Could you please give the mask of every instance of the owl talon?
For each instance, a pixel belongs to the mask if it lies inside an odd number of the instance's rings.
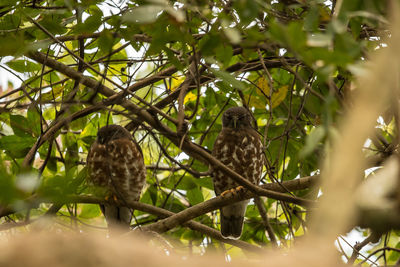
[[[117,203],[118,201],[118,199],[116,195],[112,194],[111,195],[107,195],[105,196],[105,200],[108,202],[112,201]]]
[[[225,196],[230,194],[231,192],[232,194],[234,189],[229,189],[225,191],[224,190],[221,194],[220,193],[221,197],[225,197]]]
[[[246,189],[242,186],[239,186],[235,188],[235,191],[240,192],[245,190]]]
[[[238,187],[230,189],[227,190],[222,192],[220,195],[223,197],[230,194],[237,194],[242,192],[242,190],[243,192],[245,188],[242,186],[238,186]]]

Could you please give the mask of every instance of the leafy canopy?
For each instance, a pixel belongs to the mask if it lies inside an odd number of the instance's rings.
[[[1,218],[1,222],[25,220],[27,214],[20,206],[34,195],[41,202],[30,213],[30,218],[38,218],[47,212],[53,203],[62,202],[67,196],[97,194],[85,181],[86,174],[85,159],[99,127],[113,123],[129,127],[141,146],[148,169],[146,186],[140,202],[175,212],[179,212],[214,197],[212,179],[207,172],[209,165],[200,154],[188,148],[185,142],[191,142],[210,152],[221,126],[221,113],[230,106],[244,105],[253,112],[254,120],[263,139],[267,158],[262,183],[281,182],[318,174],[320,161],[331,138],[336,136],[336,124],[350,98],[354,74],[361,70],[369,51],[385,48],[381,37],[387,34],[386,1],[373,0],[333,1],[298,1],[294,0],[266,1],[247,0],[233,1],[121,1],[99,0],[76,1],[48,0],[18,1],[0,0],[0,51],[2,72],[17,78],[19,82],[2,89],[1,99],[0,178],[0,206],[12,207],[14,211]],[[307,210],[303,207],[269,198],[262,201],[266,209],[272,231],[282,246],[288,246],[306,232]],[[57,221],[88,232],[93,225],[106,225],[97,204],[65,204],[58,212]],[[190,243],[200,253],[222,246],[211,234],[181,226],[165,233],[186,247]],[[256,205],[252,202],[248,207],[242,241],[263,246],[271,243]],[[368,144],[364,155],[388,155],[384,145],[393,142],[393,115],[383,113],[377,129],[380,139]],[[218,210],[198,216],[195,221],[215,229],[219,227]],[[157,221],[159,217],[148,212],[135,210],[135,225],[146,225]],[[312,187],[292,192],[293,196],[316,200],[319,189]],[[386,264],[397,261],[397,252],[390,252]],[[398,234],[392,234],[390,243],[397,247]],[[241,250],[234,247],[226,253],[237,256]]]

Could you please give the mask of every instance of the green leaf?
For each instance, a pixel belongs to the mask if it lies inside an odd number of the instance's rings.
[[[308,111],[316,115],[319,114],[321,114],[323,109],[323,101],[319,98],[316,96],[312,94],[310,94],[309,96],[308,94],[306,101],[305,106],[307,110]]]
[[[260,7],[258,1],[254,0],[243,0],[241,1],[234,1],[233,3],[233,7],[234,5],[235,9],[239,14],[242,23],[246,24],[249,23],[255,19],[259,14]]]
[[[225,71],[218,70],[212,69],[212,73],[218,78],[219,78],[224,82],[229,85],[230,85],[234,88],[240,89],[241,90],[245,90],[246,88],[246,84],[243,82],[239,81],[233,76],[229,73]]]
[[[216,34],[210,33],[202,38],[199,42],[199,48],[203,55],[206,56],[213,56],[216,54],[215,49],[219,47],[223,46],[222,41],[220,36]]]
[[[20,158],[24,157],[29,150],[33,145],[35,143],[35,139],[28,135],[23,136],[11,135],[9,136],[4,136],[0,138],[0,149],[4,149],[5,150],[15,157]]]
[[[68,193],[74,194],[78,194],[81,193],[82,189],[82,187],[85,187],[85,181],[88,175],[87,172],[87,168],[86,166],[78,172],[78,174],[71,172],[71,173],[68,178],[69,182],[68,187],[67,189]],[[75,166],[76,170],[78,170],[77,166],[76,168]]]
[[[3,35],[0,34],[0,44],[1,42],[0,56],[3,56],[14,55],[14,56],[22,54],[26,49],[26,44],[24,36],[22,32],[17,32],[19,33],[11,33]]]
[[[24,116],[20,115],[14,115],[10,114],[10,125],[13,130],[14,134],[18,136],[24,137],[28,134],[30,133],[29,125],[28,121]]]
[[[310,10],[307,14],[305,18],[305,21],[304,26],[307,31],[315,31],[318,29],[319,23],[319,10],[317,5],[313,5]]]
[[[12,0],[0,0],[0,5],[3,6],[7,6],[7,7],[15,5],[17,2],[18,1]]]
[[[74,32],[79,33],[92,33],[98,30],[98,29],[102,23],[103,14],[100,9],[99,10],[96,6],[96,9],[91,9],[92,13],[83,23],[77,24],[74,28]]]
[[[395,262],[399,259],[400,253],[397,251],[391,251],[389,254],[389,260]],[[397,242],[396,246],[394,247],[397,249],[399,249],[400,247],[400,242]]]
[[[53,143],[52,149],[50,152],[50,158],[49,158],[47,163],[46,168],[54,174],[56,174],[57,170],[57,160],[55,157],[56,147]],[[45,160],[48,155],[49,151],[49,142],[47,142],[43,144],[38,150],[40,157],[43,160]]]
[[[66,32],[67,32],[68,29],[62,25],[62,23],[63,17],[59,15],[52,13],[48,13],[50,14],[41,15],[41,19],[39,22],[41,26],[54,35],[62,34]],[[43,32],[44,36],[47,36],[44,34]]]
[[[200,233],[196,231],[191,230],[187,230],[181,235],[181,239],[182,238],[186,240],[192,241],[195,245],[200,245],[200,244],[203,240],[203,235]]]
[[[27,116],[27,121],[29,129],[31,129],[33,133],[34,136],[38,137],[41,133],[41,122],[40,115],[37,110],[37,109],[32,106],[28,109]]]
[[[63,175],[58,174],[53,176],[47,177],[43,177],[40,185],[37,191],[40,195],[44,197],[55,198],[55,200],[59,201],[63,201],[65,198],[65,194],[67,194],[68,193],[66,189],[68,186],[68,179]]]
[[[42,67],[40,65],[30,61],[26,60],[14,60],[6,63],[6,65],[10,67],[12,69],[18,72],[23,73],[27,72],[40,71]]]
[[[187,194],[186,194],[191,205],[195,205],[204,201],[204,198],[200,188],[199,187],[195,187],[195,188],[188,190],[187,189]]]
[[[177,189],[187,190],[188,191],[193,189],[197,187],[193,177],[189,175],[185,175],[181,180],[177,186]],[[177,176],[175,177],[178,179],[181,177]]]
[[[58,169],[57,164],[57,159],[53,157],[50,157],[46,165],[46,168],[50,171],[54,173],[54,174],[57,173]]]
[[[277,41],[294,52],[303,54],[306,50],[306,45],[307,37],[306,33],[303,29],[302,22],[299,21],[291,22],[286,26],[279,23],[275,21],[272,21],[270,27],[268,34],[272,39]]]
[[[198,185],[206,188],[212,190],[214,189],[213,185],[213,181],[211,177],[205,177],[201,178],[193,178],[193,181]]]
[[[122,21],[125,22],[133,23],[146,24],[152,23],[156,21],[159,14],[159,13],[163,11],[163,7],[158,5],[143,5],[145,6],[140,6],[126,13],[122,16]]]
[[[233,54],[233,50],[231,46],[227,46],[221,45],[222,46],[218,46],[215,51],[216,53],[216,57],[224,66],[228,66],[228,65],[232,59]]]
[[[8,14],[2,17],[2,19],[0,25],[0,30],[9,30],[13,29],[19,25],[21,24],[21,16],[17,13],[18,14],[14,13],[15,14]],[[0,3],[0,10],[2,9],[1,6],[2,6]],[[14,0],[10,0],[12,1]]]
[[[326,135],[326,130],[324,126],[319,126],[315,128],[311,131],[311,133],[307,136],[306,141],[306,143],[304,147],[300,152],[299,156],[301,157],[305,157],[312,153]]]
[[[80,218],[89,219],[97,217],[101,215],[101,211],[98,204],[80,204],[83,206],[79,215]]]
[[[77,138],[78,137],[73,134],[69,133],[65,135],[64,136],[64,144],[66,148],[65,159],[65,166],[67,171],[72,168],[76,166],[76,165],[79,160],[79,150],[78,145]]]
[[[4,163],[2,160],[0,163],[0,186],[1,190],[0,199],[0,204],[11,204],[15,200],[17,199],[19,195],[17,190],[15,186],[15,177],[8,172],[6,166],[5,168]]]
[[[114,44],[115,38],[109,30],[106,29],[102,31],[98,40],[100,50],[104,52],[102,53],[108,53],[111,51]]]
[[[86,117],[82,117],[73,121],[72,121],[70,125],[71,129],[76,130],[80,130],[84,128],[87,123],[88,118]],[[81,105],[74,105],[69,107],[67,115],[68,114],[72,114],[75,112],[77,112],[83,108],[83,106]]]
[[[156,186],[152,185],[150,185],[144,193],[140,199],[140,202],[142,202],[147,204],[156,205],[158,197],[157,194],[157,190]]]

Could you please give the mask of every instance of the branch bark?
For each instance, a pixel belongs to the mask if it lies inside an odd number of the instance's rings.
[[[260,253],[265,251],[261,248],[243,241],[237,240],[226,239],[222,236],[220,232],[214,229],[200,223],[194,221],[188,220],[182,224],[194,230],[226,243],[251,251]],[[138,210],[159,216],[159,217],[164,218],[175,215],[173,212],[157,207],[147,204],[139,202],[127,202],[128,206],[133,209]],[[69,203],[84,203],[99,204],[106,203],[104,199],[88,196],[71,196],[67,198],[64,204]],[[141,227],[136,231],[146,231],[145,227]]]
[[[258,196],[259,195],[255,193],[247,190],[245,192],[237,194],[230,194],[223,196],[218,196],[209,200],[196,205],[189,208],[160,221],[153,224],[142,227],[143,230],[149,231],[153,231],[158,233],[162,233],[167,231],[177,226],[182,224],[187,221],[227,205],[231,204]],[[271,192],[278,193],[269,189],[274,187],[278,190],[282,192],[286,190],[281,187],[277,187],[273,184],[265,184],[262,189]],[[296,183],[288,183],[286,188],[291,188]],[[308,183],[297,183],[297,185],[305,185]],[[306,180],[317,178],[305,177]],[[305,189],[306,188],[298,187],[297,190]]]

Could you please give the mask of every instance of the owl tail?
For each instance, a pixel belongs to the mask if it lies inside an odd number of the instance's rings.
[[[124,233],[129,231],[130,227],[130,223],[132,218],[132,210],[126,207],[121,207],[113,205],[107,204],[103,204],[105,205],[100,205],[100,207],[106,219],[110,235],[111,236],[116,236]]]
[[[238,203],[224,207],[220,211],[221,216],[220,220],[221,224],[221,233],[224,237],[232,239],[236,239],[240,238],[242,231],[245,213],[248,201],[243,201]]]

